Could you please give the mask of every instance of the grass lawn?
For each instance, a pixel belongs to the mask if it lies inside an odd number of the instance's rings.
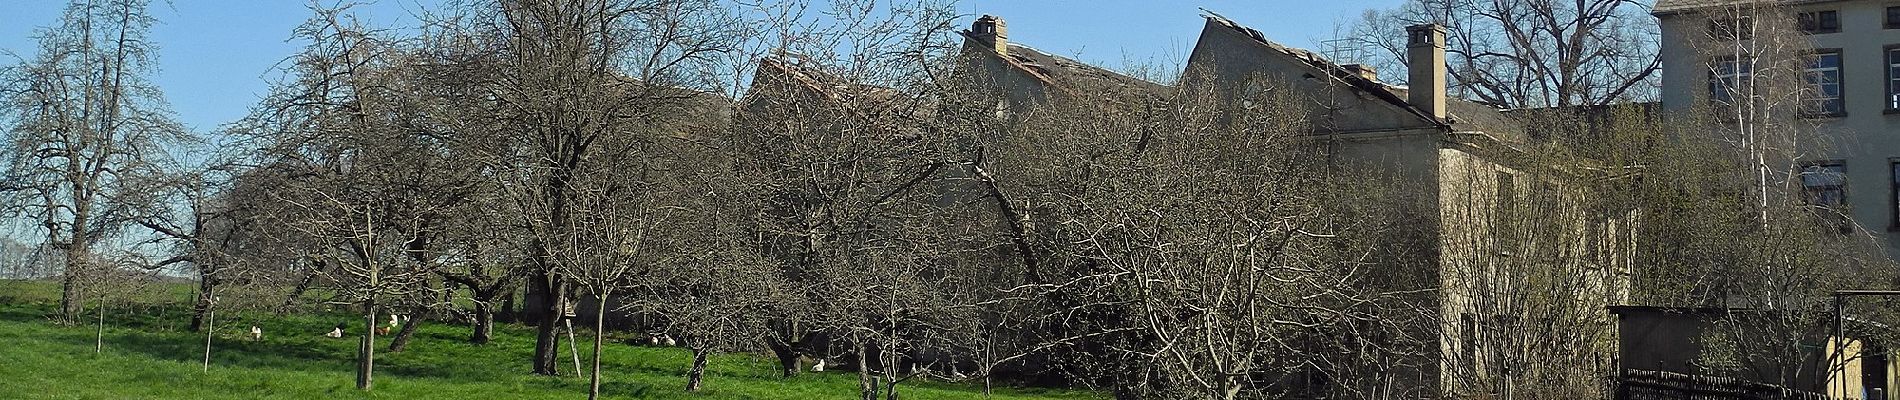
[[[58,326],[46,318],[57,302],[57,288],[48,282],[0,281],[0,398],[57,399],[562,399],[586,398],[586,377],[540,377],[527,374],[533,341],[531,328],[498,324],[494,341],[484,347],[466,344],[467,327],[435,323],[423,326],[405,353],[385,353],[386,341],[379,339],[374,391],[354,390],[355,338],[329,339],[321,335],[339,322],[361,323],[349,315],[300,315],[278,318],[265,313],[219,314],[210,372],[203,371],[204,335],[183,331],[189,317],[184,306],[190,290],[142,299],[130,307],[108,308],[103,353],[95,353],[93,319],[80,326]],[[742,354],[721,355],[713,358],[701,393],[682,391],[689,353],[683,349],[642,347],[610,342],[603,350],[603,393],[611,398],[703,398],[708,399],[849,398],[857,395],[855,372],[807,373],[791,379],[777,377],[770,357]],[[906,399],[982,399],[979,389],[968,385],[924,382],[899,387]],[[998,388],[994,399],[1077,399],[1102,397],[1093,392]],[[250,342],[247,328],[255,323],[265,331],[264,341]],[[563,372],[571,372],[572,357],[562,353]],[[580,351],[587,352],[592,341],[578,337]]]

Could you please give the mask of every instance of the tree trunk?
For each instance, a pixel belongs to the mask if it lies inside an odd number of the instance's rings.
[[[702,344],[695,339],[691,346],[693,353],[693,358],[691,366],[688,372],[686,390],[689,392],[698,392],[701,388],[701,384],[710,351],[710,348]]]
[[[520,320],[517,310],[517,305],[516,300],[517,294],[512,291],[508,291],[506,296],[502,298],[500,309],[495,317],[502,322],[515,322]]]
[[[800,354],[793,344],[782,343],[777,339],[769,339],[768,346],[777,358],[783,372],[783,377],[788,378],[796,376],[799,372],[799,359]]]
[[[858,352],[856,360],[859,378],[861,400],[878,400],[879,384],[872,375],[867,359],[869,351],[869,345],[858,345]]]
[[[357,378],[356,386],[360,390],[370,390],[372,386],[375,330],[377,322],[376,315],[376,307],[373,300],[365,303],[365,317],[364,333],[359,343]]]
[[[553,376],[558,374],[556,368],[558,353],[558,344],[559,338],[557,330],[563,311],[558,303],[561,293],[558,293],[560,286],[553,283],[558,278],[544,272],[535,275],[530,281],[539,290],[543,300],[543,308],[537,319],[536,340],[533,363],[533,374]]]
[[[211,297],[211,284],[205,282],[206,278],[201,277],[200,286],[193,307],[193,311],[189,328],[189,332],[200,332],[203,327],[204,318],[206,313],[210,308]]]
[[[388,352],[400,352],[406,349],[408,344],[421,324],[432,317],[434,310],[431,304],[448,304],[452,298],[452,288],[454,283],[445,279],[442,283],[442,290],[435,299],[429,299],[425,296],[418,296],[423,297],[420,304],[412,307],[410,316],[396,335],[391,341]]]
[[[880,349],[879,356],[884,378],[885,386],[885,400],[899,400],[899,395],[897,390],[897,386],[899,382],[899,377],[902,373],[901,368],[901,353],[887,349]]]
[[[420,325],[428,318],[428,312],[424,309],[418,308],[402,326],[400,330],[391,339],[390,345],[388,349],[389,352],[400,352],[404,351]]]
[[[81,317],[83,300],[79,298],[80,276],[90,273],[87,237],[87,230],[89,203],[82,200],[73,211],[74,219],[70,239],[66,244],[65,259],[65,270],[62,276],[62,293],[60,303],[60,322],[75,323],[77,318]]]
[[[601,367],[602,341],[604,337],[604,318],[606,307],[607,292],[603,291],[597,298],[595,328],[592,349],[592,359],[589,400],[598,399],[601,380]]]
[[[286,315],[292,307],[296,305],[303,294],[309,289],[317,274],[317,270],[313,269],[302,278],[285,299],[283,303],[278,307],[275,313],[279,316]]]
[[[480,345],[486,344],[491,340],[493,327],[495,316],[490,304],[487,300],[478,298],[475,303],[473,330],[469,340],[470,343]]]
[[[74,263],[68,261],[68,267],[63,275],[61,284],[62,292],[60,300],[60,312],[58,318],[61,322],[70,323],[75,321],[75,318],[79,316],[80,311],[77,297],[78,287],[77,277],[79,272],[74,270]]]

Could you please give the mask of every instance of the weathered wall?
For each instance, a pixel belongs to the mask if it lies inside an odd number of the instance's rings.
[[[1370,130],[1424,128],[1430,125],[1421,118],[1394,106],[1384,100],[1354,90],[1344,83],[1324,74],[1312,73],[1305,62],[1225,25],[1209,20],[1204,28],[1187,62],[1187,71],[1181,80],[1186,87],[1198,87],[1212,81],[1216,88],[1238,88],[1254,79],[1265,79],[1312,102],[1307,118],[1319,132],[1348,132]],[[1234,101],[1236,93],[1229,91],[1221,94],[1229,101]]]

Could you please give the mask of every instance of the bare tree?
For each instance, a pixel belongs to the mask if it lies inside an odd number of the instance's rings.
[[[986,156],[974,164],[976,178],[989,184],[1004,218],[1029,245],[1022,260],[1036,262],[1018,288],[1045,302],[1029,310],[1020,329],[1050,333],[1029,340],[1053,348],[1062,361],[1110,383],[1119,397],[1230,397],[1292,395],[1312,389],[1312,377],[1349,378],[1349,352],[1402,352],[1405,346],[1382,347],[1372,336],[1404,335],[1419,318],[1408,293],[1380,281],[1395,276],[1372,265],[1403,262],[1392,255],[1407,242],[1387,240],[1376,233],[1402,229],[1391,210],[1404,207],[1367,200],[1368,208],[1356,210],[1354,198],[1381,198],[1373,185],[1355,185],[1353,172],[1311,165],[1319,149],[1299,137],[1308,130],[1297,104],[1268,82],[1250,82],[1240,102],[1213,102],[1211,88],[1180,88],[1165,100],[1140,93],[1103,90],[1042,105],[983,142]],[[1359,340],[1333,341],[1337,335],[1354,335]],[[1240,103],[1255,105],[1251,110],[1230,109]]]
[[[603,186],[578,180],[640,154],[604,145],[632,120],[665,114],[697,96],[679,88],[703,85],[708,58],[729,46],[723,6],[702,0],[634,0],[580,3],[531,0],[497,0],[466,5],[462,17],[442,20],[443,29],[453,29],[460,46],[454,56],[461,73],[480,83],[478,98],[494,99],[490,117],[507,136],[492,151],[506,197],[521,208],[522,244],[531,263],[526,275],[532,294],[540,294],[543,308],[532,312],[538,315],[534,373],[555,375],[556,326],[560,323],[569,280],[557,254],[570,250],[554,247],[567,242],[576,214],[572,204],[583,193]]]
[[[272,176],[271,199],[286,206],[272,209],[267,223],[284,225],[294,231],[292,246],[326,266],[313,271],[335,290],[334,302],[359,306],[363,314],[363,336],[359,347],[357,388],[367,390],[372,387],[376,326],[385,308],[421,297],[418,293],[432,289],[434,238],[443,215],[450,214],[462,195],[457,180],[440,178],[434,174],[452,169],[416,119],[414,94],[427,92],[406,75],[412,62],[403,42],[359,24],[347,8],[313,8],[314,16],[295,32],[309,42],[304,52],[294,58],[288,70],[290,78],[256,113],[251,133],[269,146],[258,157]]]
[[[686,263],[704,241],[693,241],[706,223],[694,219],[709,216],[706,205],[713,192],[700,183],[708,177],[702,172],[712,160],[699,142],[701,136],[725,128],[726,101],[707,95],[685,107],[670,108],[639,118],[630,118],[618,127],[622,134],[601,138],[600,146],[630,153],[628,157],[617,157],[618,164],[576,171],[575,181],[590,185],[570,199],[569,205],[576,213],[561,230],[568,233],[555,246],[556,272],[568,277],[594,300],[594,336],[589,398],[598,398],[601,379],[601,349],[608,313],[618,293],[653,296],[668,289],[675,282],[655,272],[667,266]],[[706,355],[700,349],[695,355],[694,389]],[[692,96],[689,92],[674,96]]]
[[[258,238],[249,235],[256,211],[248,207],[256,203],[232,200],[229,183],[228,168],[169,168],[160,175],[140,177],[140,191],[158,199],[144,205],[148,207],[130,215],[131,222],[144,227],[156,235],[145,243],[166,243],[170,255],[151,264],[154,269],[163,269],[181,265],[190,266],[188,272],[199,280],[189,330],[195,332],[201,329],[215,289],[237,270],[226,270],[235,263],[234,257],[244,251],[240,247],[254,243]]]
[[[145,79],[155,69],[154,44],[147,34],[155,19],[148,14],[143,0],[76,1],[68,5],[59,25],[40,31],[41,52],[33,59],[6,70],[5,108],[10,124],[5,136],[5,175],[0,177],[0,192],[11,209],[37,222],[50,244],[64,253],[60,319],[70,321],[80,310],[78,282],[88,274],[111,267],[89,263],[95,259],[93,246],[126,226],[126,211],[139,206],[128,202],[152,199],[124,192],[124,177],[149,170],[167,158],[163,146],[186,137],[183,128],[170,119],[162,93]]]
[[[1658,30],[1648,12],[1647,2],[1628,0],[1551,1],[1547,0],[1410,0],[1396,10],[1368,11],[1351,32],[1374,57],[1370,62],[1388,71],[1404,71],[1406,48],[1404,27],[1434,22],[1446,27],[1453,92],[1472,100],[1508,108],[1556,107],[1606,104],[1653,99],[1657,94],[1660,66]]]

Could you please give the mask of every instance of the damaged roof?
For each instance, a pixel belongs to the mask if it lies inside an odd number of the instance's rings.
[[[1103,89],[1124,90],[1132,89],[1157,94],[1164,92],[1168,87],[1157,83],[1119,73],[1069,58],[1049,54],[1033,48],[1016,43],[1007,43],[1007,54],[999,54],[993,50],[984,52],[999,57],[1005,64],[1029,74],[1045,84],[1065,90],[1099,90]],[[969,30],[961,31],[967,41],[984,44],[984,39],[977,38]]]
[[[1125,75],[1068,58],[1048,54],[1027,46],[1010,42],[1007,57],[1015,61],[1012,65],[1030,69],[1036,73],[1066,84],[1076,89],[1113,88],[1160,92],[1165,90],[1165,86],[1142,79]]]
[[[782,79],[814,95],[822,96],[832,102],[850,101],[865,106],[875,105],[877,111],[907,118],[925,118],[936,112],[935,104],[925,98],[909,95],[893,88],[855,82],[818,69],[807,66],[809,60],[797,54],[783,53],[759,59],[759,72],[753,77],[755,87],[763,79]],[[746,96],[747,102],[759,100],[760,96],[775,99],[783,93],[761,93],[756,90],[749,90]]]
[[[1523,138],[1522,124],[1505,114],[1498,108],[1466,100],[1453,96],[1446,96],[1447,121],[1437,121],[1408,101],[1405,88],[1397,87],[1365,77],[1312,51],[1286,46],[1269,40],[1260,32],[1211,11],[1203,9],[1203,16],[1211,22],[1242,33],[1270,50],[1279,52],[1299,61],[1312,70],[1328,76],[1358,91],[1372,96],[1421,118],[1445,125],[1453,131],[1469,131],[1482,132],[1501,137]]]

